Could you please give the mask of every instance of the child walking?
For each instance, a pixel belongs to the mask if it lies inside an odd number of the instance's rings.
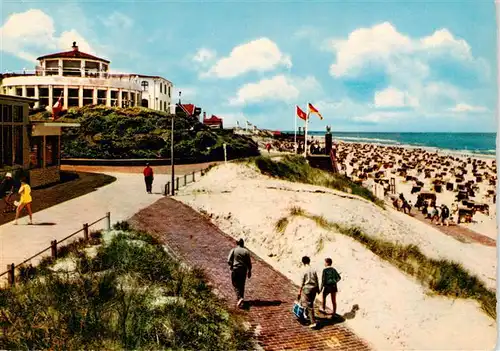
[[[323,269],[321,285],[322,289],[322,307],[319,312],[326,314],[326,299],[330,293],[331,297],[333,313],[335,317],[337,308],[336,303],[336,294],[338,291],[337,282],[341,280],[340,274],[338,273],[336,269],[332,267],[332,258],[325,258],[325,268]]]

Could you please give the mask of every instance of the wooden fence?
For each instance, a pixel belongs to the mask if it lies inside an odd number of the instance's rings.
[[[212,168],[215,164],[207,167],[199,171],[193,171],[193,172],[189,174],[185,174],[182,176],[177,176],[175,179],[175,184],[172,186],[175,186],[175,191],[178,191],[182,180],[182,186],[186,186],[188,184],[195,182],[197,172],[201,176],[203,176],[208,170]],[[165,184],[164,191],[164,195],[167,196],[171,194],[171,185],[172,187],[171,181],[170,181]]]
[[[89,224],[85,223],[81,229],[71,234],[60,240],[53,240],[50,242],[50,246],[46,248],[32,256],[26,259],[22,262],[16,265],[14,263],[7,265],[7,270],[0,274],[0,278],[7,274],[8,276],[8,285],[11,286],[15,285],[15,269],[21,266],[30,261],[36,257],[41,255],[47,251],[51,249],[51,256],[53,259],[57,259],[58,245],[59,244],[80,233],[83,232],[84,236],[84,240],[87,242],[89,239],[89,228],[99,222],[106,219],[107,221],[107,230],[111,230],[111,215],[108,211],[105,216]]]

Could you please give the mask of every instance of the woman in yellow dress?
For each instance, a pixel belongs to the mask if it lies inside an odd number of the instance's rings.
[[[32,213],[31,204],[32,200],[31,193],[31,187],[27,184],[26,179],[24,176],[21,180],[21,186],[18,192],[19,192],[20,196],[20,200],[19,204],[17,208],[15,220],[14,224],[17,225],[17,221],[23,209],[26,208],[29,214],[30,221],[28,224],[32,225],[33,224],[32,219]]]

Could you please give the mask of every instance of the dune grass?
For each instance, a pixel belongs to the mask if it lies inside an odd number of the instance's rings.
[[[3,331],[0,336],[0,349],[62,349],[66,350],[95,349],[110,350],[139,349],[212,350],[218,349],[231,350],[252,349],[249,336],[244,330],[238,317],[228,313],[223,302],[216,297],[206,283],[203,271],[197,268],[189,269],[173,259],[154,238],[145,233],[118,230],[115,226],[114,236],[103,241],[95,256],[89,257],[84,250],[68,249],[66,259],[71,259],[74,264],[66,271],[55,271],[47,260],[44,269],[39,269],[31,279],[13,288],[0,290],[0,326]]]
[[[246,160],[246,162],[254,163],[262,173],[274,177],[295,182],[298,182],[327,187],[360,196],[374,203],[384,209],[384,202],[376,197],[370,190],[352,181],[345,176],[340,174],[335,174],[319,169],[311,167],[302,156],[292,155],[285,155],[278,162],[271,158],[263,156],[254,157]]]
[[[404,245],[383,240],[367,235],[359,228],[346,226],[329,221],[322,216],[311,214],[295,207],[290,210],[290,216],[304,217],[312,220],[323,229],[334,231],[350,237],[359,242],[382,259],[389,262],[404,272],[414,277],[423,285],[438,295],[460,298],[471,298],[477,300],[486,314],[496,320],[496,293],[485,286],[478,278],[467,271],[461,264],[444,259],[438,260],[426,257],[416,245]],[[281,227],[283,233],[286,229],[286,225]],[[317,247],[318,248],[324,245],[322,241]],[[286,224],[290,223],[289,218],[283,217],[287,219]]]

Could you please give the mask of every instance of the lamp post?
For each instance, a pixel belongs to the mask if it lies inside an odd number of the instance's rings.
[[[174,119],[176,115],[176,111],[175,111],[171,119],[171,195],[174,196],[175,194],[175,177],[174,158]],[[179,102],[178,104],[180,107],[181,103],[181,93],[179,90]],[[175,106],[177,105],[172,105]]]

